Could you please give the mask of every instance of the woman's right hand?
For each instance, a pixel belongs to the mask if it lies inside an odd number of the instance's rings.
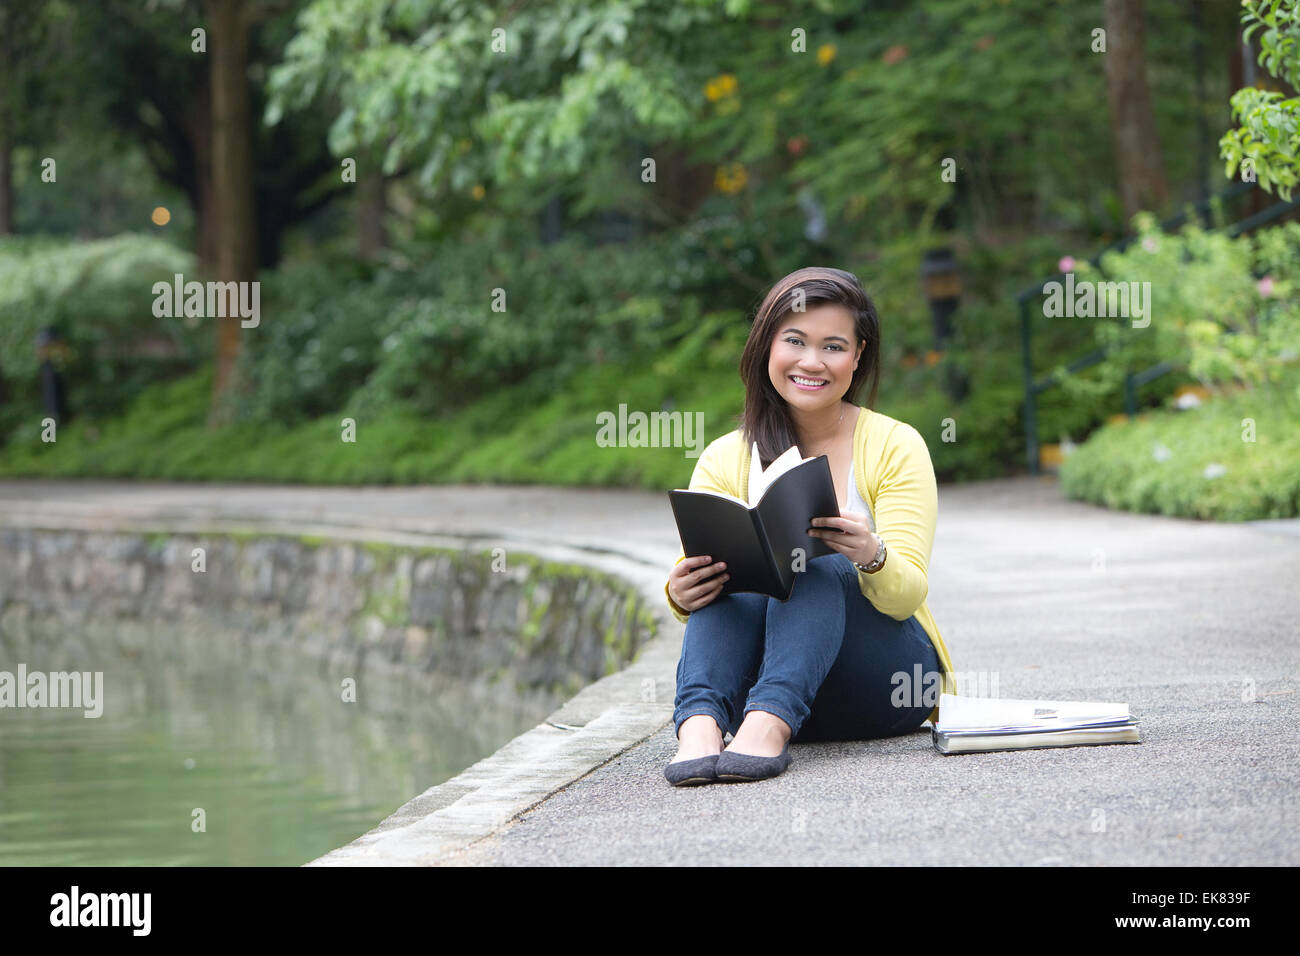
[[[683,611],[692,612],[709,604],[721,593],[724,582],[729,579],[729,575],[721,572],[725,570],[725,562],[712,563],[711,556],[685,557],[673,567],[670,573],[668,585],[669,596]]]

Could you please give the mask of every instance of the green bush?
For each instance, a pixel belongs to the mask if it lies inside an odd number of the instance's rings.
[[[37,433],[41,416],[36,335],[47,326],[57,330],[67,347],[55,361],[64,378],[69,413],[100,420],[116,414],[145,386],[192,370],[211,350],[211,326],[199,319],[154,317],[152,284],[191,270],[193,257],[160,239],[129,234],[107,239],[73,243],[46,238],[0,239],[0,368],[10,397],[0,412],[0,443],[18,431],[30,438]]]
[[[696,321],[701,302],[694,296],[667,291],[672,269],[665,269],[655,243],[591,248],[565,241],[537,248],[522,256],[475,257],[452,251],[436,258],[439,280],[436,294],[394,300],[378,331],[379,346],[373,370],[348,407],[372,415],[389,406],[408,407],[420,415],[445,415],[466,407],[488,390],[522,383],[544,370],[553,383],[605,364],[652,353],[683,334]]]
[[[363,268],[343,260],[293,262],[263,277],[262,320],[256,332],[246,337],[240,370],[248,388],[238,416],[243,420],[292,425],[338,410],[373,371],[378,361],[382,331],[395,308],[411,293],[412,281],[386,270],[370,277]]]
[[[0,472],[319,482],[520,481],[640,485],[651,489],[686,484],[693,462],[678,450],[596,449],[593,415],[619,407],[701,411],[710,438],[732,428],[744,398],[736,367],[758,296],[708,289],[717,265],[698,262],[702,237],[687,230],[674,238],[596,248],[565,241],[520,253],[505,240],[491,248],[480,236],[416,262],[401,248],[378,269],[334,260],[290,264],[264,276],[263,323],[246,340],[243,365],[249,387],[237,423],[216,433],[203,428],[211,370],[161,389],[145,389],[122,417],[61,429],[58,449],[41,446],[30,428],[9,452]],[[1039,262],[1055,250],[1039,238],[963,259],[968,295],[954,318],[954,334],[939,365],[920,358],[934,343],[918,273],[925,242],[913,236],[876,251],[856,268],[880,308],[884,343],[878,411],[914,425],[926,438],[939,480],[989,479],[1021,467],[1023,459],[1023,389],[1018,320],[1007,275],[1022,256]],[[1252,278],[1231,280],[1234,270],[1256,268],[1275,276],[1274,293],[1285,292],[1295,271],[1293,231],[1262,233],[1253,256],[1242,260],[1244,243],[1184,237],[1140,265],[1150,275],[1172,273],[1192,262],[1198,270],[1181,291],[1160,280],[1155,325],[1179,347],[1178,311],[1241,300],[1286,314],[1285,295],[1261,298]],[[1039,434],[1080,438],[1118,412],[1123,398],[1111,367],[1038,397]],[[1040,363],[1084,351],[1096,319],[1037,326]],[[970,392],[958,402],[943,387],[954,369],[967,377]],[[1165,394],[1190,375],[1169,375],[1148,386],[1148,397]],[[357,420],[358,443],[339,441],[343,417]],[[491,311],[493,289],[504,289],[506,312]],[[1151,336],[1142,361],[1160,358]],[[1261,322],[1258,337],[1287,325]],[[1266,346],[1282,360],[1285,342]],[[1134,268],[1108,258],[1111,269]]]
[[[1300,369],[1290,369],[1275,382],[1210,400],[1196,409],[1149,412],[1135,420],[1106,425],[1064,461],[1061,471],[1061,487],[1067,496],[1112,508],[1196,518],[1233,521],[1300,516],[1300,435]]]
[[[1101,259],[1102,277],[1081,267],[1083,278],[1150,283],[1149,326],[1135,329],[1130,319],[1092,319],[1098,341],[1112,350],[1092,374],[1112,390],[1122,390],[1125,369],[1138,371],[1164,361],[1183,364],[1191,376],[1210,389],[1222,385],[1257,385],[1276,378],[1295,355],[1300,338],[1300,305],[1291,294],[1300,279],[1300,224],[1289,223],[1240,238],[1203,230],[1192,223],[1176,234],[1162,233],[1147,216],[1139,217],[1140,238],[1122,253],[1110,252]],[[1066,391],[1079,394],[1080,380],[1065,381]]]

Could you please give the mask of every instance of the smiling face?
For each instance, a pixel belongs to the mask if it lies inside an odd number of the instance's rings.
[[[835,406],[847,392],[864,345],[856,344],[854,318],[843,305],[826,303],[813,307],[802,313],[792,312],[781,321],[769,351],[768,374],[776,390],[795,409],[806,411]]]

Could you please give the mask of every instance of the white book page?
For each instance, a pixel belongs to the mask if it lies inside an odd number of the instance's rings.
[[[804,462],[812,459],[800,459],[798,445],[793,445],[774,460],[765,470],[762,466],[756,441],[751,449],[751,464],[748,485],[749,502],[756,504],[771,484],[783,474]]]
[[[728,493],[715,491],[706,489],[679,489],[677,490],[689,491],[695,494],[705,494],[724,499],[736,502],[747,508],[751,508],[748,502],[742,499]]]
[[[1025,728],[1046,729],[1065,728],[1102,720],[1128,718],[1130,714],[1127,703],[1000,699],[941,694],[939,704],[939,721],[935,728],[940,732],[955,730],[986,729],[992,730]]]
[[[940,748],[941,752],[956,753],[1027,749],[1058,746],[1072,746],[1096,744],[1142,743],[1137,726],[1116,726],[1110,727],[1037,734],[964,736],[960,735],[942,736],[947,749]]]

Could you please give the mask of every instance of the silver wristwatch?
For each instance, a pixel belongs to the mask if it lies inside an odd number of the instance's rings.
[[[860,571],[866,573],[873,573],[879,569],[884,563],[886,555],[886,547],[884,539],[877,536],[879,541],[878,549],[874,557],[870,563],[864,565],[857,562],[853,562],[855,567]]]

